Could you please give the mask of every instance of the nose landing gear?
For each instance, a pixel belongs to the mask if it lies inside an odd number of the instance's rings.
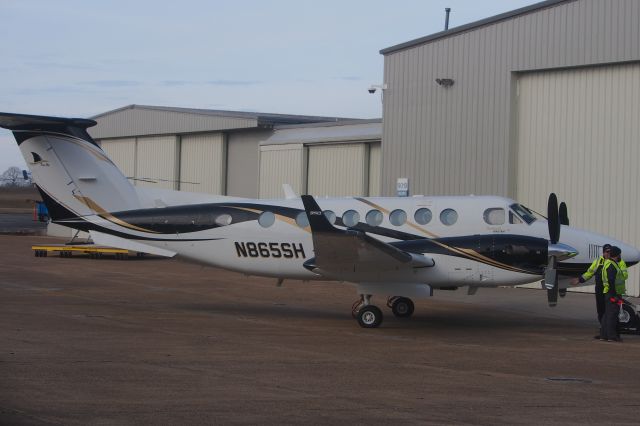
[[[357,319],[360,326],[364,328],[378,328],[382,322],[383,318],[382,311],[376,306],[370,304],[371,295],[360,295],[360,298],[352,306],[352,316]]]
[[[633,304],[626,300],[624,300],[624,303],[618,317],[619,321],[618,323],[619,331],[620,332],[628,334],[640,334],[640,318],[638,314],[636,305]]]

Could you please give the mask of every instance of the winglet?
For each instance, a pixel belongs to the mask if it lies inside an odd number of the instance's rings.
[[[320,232],[329,232],[333,233],[341,231],[333,226],[328,220],[313,197],[310,195],[302,195],[301,197],[309,222],[311,229],[313,233]]]

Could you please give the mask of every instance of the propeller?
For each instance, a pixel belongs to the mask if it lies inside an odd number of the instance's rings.
[[[556,306],[559,294],[557,270],[557,265],[558,261],[573,257],[578,254],[576,249],[565,244],[558,243],[560,237],[561,225],[568,225],[569,223],[567,208],[566,204],[562,202],[559,207],[557,197],[555,193],[551,193],[548,200],[548,204],[547,208],[548,216],[549,243],[548,250],[548,263],[545,271],[544,280],[549,306]]]

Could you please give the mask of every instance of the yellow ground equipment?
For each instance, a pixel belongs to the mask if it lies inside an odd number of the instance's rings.
[[[36,257],[45,257],[51,254],[58,253],[60,257],[71,257],[75,254],[87,255],[92,258],[101,258],[106,255],[115,257],[117,259],[125,260],[129,258],[129,250],[93,245],[92,244],[82,245],[47,244],[48,245],[33,245],[32,248]],[[145,254],[144,253],[138,252],[131,252],[136,254],[139,258]]]

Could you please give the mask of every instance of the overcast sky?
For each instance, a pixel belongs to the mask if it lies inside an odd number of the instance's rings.
[[[451,7],[450,28],[535,3],[531,0],[325,0],[321,1],[293,0],[178,1],[118,0],[0,0],[0,111],[47,115],[86,117],[131,104],[170,106],[279,113],[370,118],[381,117],[380,97],[367,92],[367,86],[383,82],[383,59],[378,50],[440,31],[444,24],[444,7]],[[12,165],[26,167],[10,132],[0,129],[0,173]]]

